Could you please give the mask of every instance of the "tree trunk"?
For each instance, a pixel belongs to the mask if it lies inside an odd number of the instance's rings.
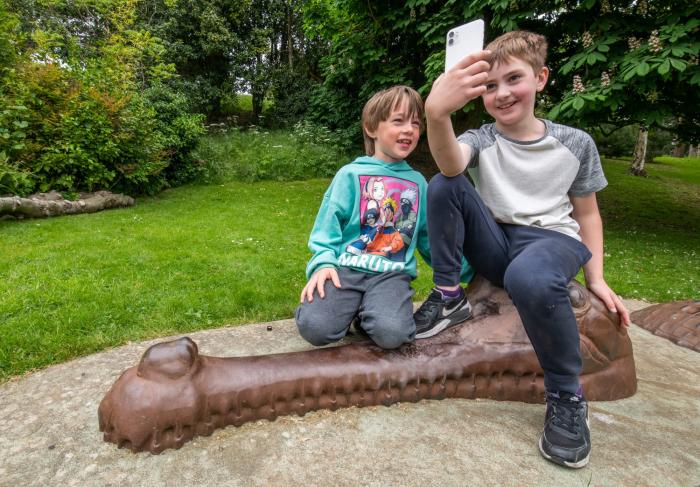
[[[260,115],[262,111],[263,99],[255,88],[252,91],[252,101],[251,124],[257,126],[260,120]]]
[[[699,157],[700,152],[699,151],[699,147],[696,143],[696,145],[691,145],[688,152],[688,157]]]
[[[271,44],[270,61],[271,65],[275,66],[278,64],[279,58],[277,40],[277,32],[272,32],[270,36],[270,46]]]
[[[258,125],[260,120],[260,116],[262,112],[264,98],[266,93],[266,82],[263,78],[264,75],[260,72],[265,68],[261,54],[256,54],[256,64],[254,74],[254,78],[251,82],[252,111],[251,116],[251,124]]]
[[[288,65],[290,69],[293,68],[293,13],[291,8],[288,5],[286,8],[287,14],[286,25],[288,60]]]
[[[0,217],[8,215],[17,218],[37,218],[84,213],[91,213],[107,209],[131,206],[134,204],[134,198],[121,194],[115,194],[105,191],[99,191],[95,193],[85,193],[80,195],[80,199],[74,201],[66,200],[59,194],[53,191],[49,193],[42,193],[23,198],[15,196],[7,197],[0,197]]]
[[[634,151],[632,164],[629,171],[632,175],[646,177],[647,175],[644,167],[647,148],[648,132],[648,128],[644,125],[640,125],[637,140]]]
[[[672,156],[675,157],[684,157],[687,153],[688,148],[687,144],[681,142],[677,142],[672,152]]]

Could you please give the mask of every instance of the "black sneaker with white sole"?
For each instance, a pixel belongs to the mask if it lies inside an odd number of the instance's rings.
[[[575,394],[563,392],[559,394],[547,392],[547,405],[544,429],[539,441],[539,449],[544,458],[560,465],[572,468],[582,468],[588,463],[591,447],[588,414],[588,405],[584,398]]]
[[[448,300],[444,299],[442,294],[438,289],[433,289],[426,301],[420,307],[414,314],[414,320],[416,324],[416,338],[419,339],[431,337],[443,331],[448,328],[465,321],[472,317],[472,309],[467,297],[466,293],[461,297]]]

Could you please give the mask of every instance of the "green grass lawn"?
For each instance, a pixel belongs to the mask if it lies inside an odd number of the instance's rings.
[[[238,111],[244,113],[248,113],[252,112],[252,95],[243,93],[237,93],[236,96],[236,103]],[[263,112],[267,111],[272,107],[272,103],[270,99],[265,99],[263,102]]]
[[[134,340],[140,340],[206,328],[291,317],[305,280],[303,272],[308,256],[306,240],[328,179],[293,182],[225,183],[218,185],[181,187],[163,192],[159,197],[140,199],[135,207],[94,214],[40,220],[0,221],[0,331],[0,381],[30,370]],[[598,196],[606,227],[606,275],[610,284],[623,296],[661,302],[696,297],[700,275],[700,184],[698,180],[699,162],[685,160],[665,161],[648,165],[650,178],[636,178],[626,175],[628,162],[607,161],[605,167],[611,185]],[[430,269],[420,263],[417,299],[425,297],[430,287]]]
[[[0,293],[0,379],[132,340],[136,340],[224,325],[290,317],[304,283],[303,267],[307,258],[306,239],[327,180],[287,183],[232,183],[214,186],[192,186],[166,191],[156,198],[140,199],[134,208],[43,220],[0,221],[0,277],[3,283]]]
[[[700,298],[700,197],[700,159],[661,158],[661,162],[646,165],[650,177],[641,178],[628,175],[629,161],[605,160],[604,169],[610,185],[597,196],[604,223],[606,257],[605,261],[607,282],[622,296],[653,301],[669,301],[694,298]]]

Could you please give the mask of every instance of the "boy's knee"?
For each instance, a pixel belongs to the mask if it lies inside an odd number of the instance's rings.
[[[518,265],[514,262],[506,271],[504,278],[504,287],[516,305],[526,304],[536,306],[543,304],[547,304],[562,286],[566,289],[566,283],[564,278],[551,271],[540,269],[535,269],[527,265]]]
[[[442,174],[439,173],[432,177],[428,185],[428,189],[427,196],[429,200],[438,198],[446,194],[448,189],[452,185],[451,179],[453,178],[448,178]]]
[[[315,346],[322,346],[336,341],[329,332],[326,327],[328,320],[319,319],[318,314],[310,312],[309,308],[301,304],[297,309],[295,315],[295,321],[300,335],[309,343]]]
[[[466,178],[461,174],[456,176],[448,177],[440,173],[432,177],[428,185],[428,189],[427,196],[429,205],[434,202],[446,201],[458,196],[465,191],[469,192],[473,188]]]
[[[381,334],[383,335],[371,337],[376,344],[383,349],[389,350],[398,348],[405,343],[409,343],[413,340],[412,336],[404,334]]]
[[[415,326],[406,326],[406,323],[396,322],[389,320],[384,320],[379,328],[371,331],[370,335],[375,344],[384,349],[395,349],[406,343],[413,341],[415,337]]]

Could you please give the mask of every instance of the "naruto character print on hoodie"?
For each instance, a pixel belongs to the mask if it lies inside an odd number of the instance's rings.
[[[358,175],[359,185],[362,190],[359,202],[360,226],[360,236],[346,247],[346,252],[356,255],[368,254],[381,256],[391,261],[400,262],[405,261],[406,251],[413,238],[418,211],[418,185],[414,182],[390,176],[378,176]]]

